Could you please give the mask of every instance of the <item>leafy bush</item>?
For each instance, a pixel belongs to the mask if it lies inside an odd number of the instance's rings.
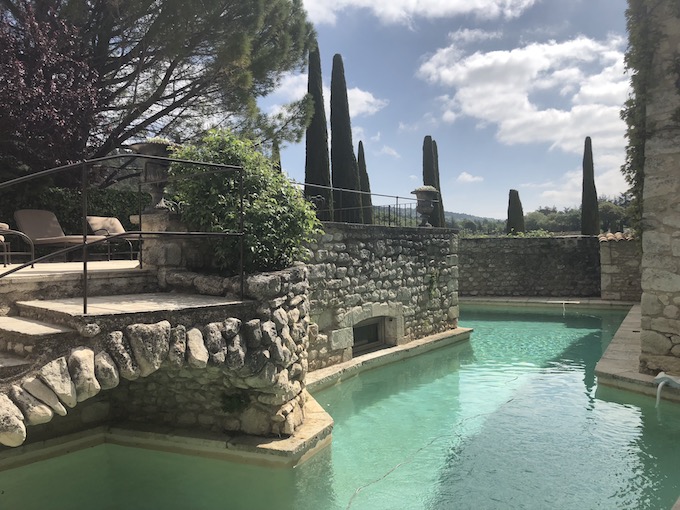
[[[237,139],[230,131],[214,130],[208,133],[198,145],[178,146],[173,149],[172,158],[242,166],[244,170],[243,180],[245,245],[244,266],[247,271],[266,271],[282,269],[303,258],[305,253],[304,243],[311,241],[320,230],[320,224],[311,205],[280,171],[274,169],[270,160],[256,150],[251,142]],[[195,165],[174,163],[170,169],[171,178],[179,178],[170,185],[173,198],[178,204],[182,220],[190,230],[214,232],[234,232],[239,230],[239,172],[213,173],[214,169]],[[238,239],[232,237],[209,241],[215,266],[222,271],[232,271],[237,268],[239,257]]]
[[[13,187],[2,192],[0,203],[0,221],[13,224],[13,214],[16,209],[46,209],[55,213],[62,227],[67,234],[78,234],[82,232],[82,210],[81,193],[80,189],[60,188],[42,188],[36,193],[21,195],[13,195]],[[118,217],[126,229],[132,229],[133,225],[129,222],[129,215],[139,214],[139,197],[137,192],[108,189],[89,189],[88,194],[88,214],[93,215]],[[142,194],[143,206],[150,202],[150,197],[146,194]]]

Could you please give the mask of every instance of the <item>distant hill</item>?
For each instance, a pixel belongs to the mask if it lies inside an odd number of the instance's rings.
[[[502,221],[496,218],[482,217],[476,216],[464,213],[460,213],[452,212],[445,211],[445,219],[448,220],[465,221],[463,220],[480,221],[486,220],[493,221]]]

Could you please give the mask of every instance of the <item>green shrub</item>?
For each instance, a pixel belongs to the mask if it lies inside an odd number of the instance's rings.
[[[81,193],[80,189],[60,188],[43,188],[34,194],[13,195],[11,187],[3,192],[0,202],[0,221],[8,223],[15,226],[13,218],[14,211],[21,209],[44,209],[52,211],[58,219],[62,227],[67,234],[80,234],[82,230],[82,208]],[[114,190],[115,189],[88,189],[88,215],[94,215],[118,217],[127,230],[134,228],[129,219],[130,215],[139,214],[139,195],[133,191]],[[142,194],[143,206],[150,202],[149,194]]]
[[[173,149],[172,158],[243,166],[245,251],[244,266],[247,272],[277,270],[290,266],[294,261],[303,259],[305,252],[304,243],[311,241],[320,230],[320,224],[311,205],[305,200],[301,192],[280,172],[274,169],[270,160],[256,150],[251,142],[237,139],[230,131],[213,130],[197,145],[179,146]],[[172,183],[171,193],[178,204],[182,220],[190,230],[214,232],[234,232],[239,230],[239,181],[237,172],[211,173],[215,169],[186,164],[173,164],[170,169],[171,176],[178,179]],[[214,265],[221,271],[233,272],[237,269],[239,258],[238,240],[233,237],[209,241]]]

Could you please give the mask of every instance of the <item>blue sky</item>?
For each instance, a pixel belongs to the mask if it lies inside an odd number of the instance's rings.
[[[580,204],[583,143],[586,136],[592,137],[598,195],[615,196],[628,188],[620,172],[625,150],[625,126],[618,113],[629,92],[629,78],[624,74],[623,57],[626,47],[625,0],[303,0],[318,33],[326,102],[330,99],[329,88],[333,54],[342,54],[348,88],[355,150],[360,139],[364,141],[368,171],[373,193],[406,196],[422,183],[422,142],[427,134],[438,142],[441,186],[445,210],[505,219],[509,189],[518,189],[526,213],[540,206],[574,207]],[[306,74],[286,75],[277,91],[261,103],[265,109],[273,109],[306,93]],[[292,179],[304,181],[305,142],[282,148],[282,167]]]

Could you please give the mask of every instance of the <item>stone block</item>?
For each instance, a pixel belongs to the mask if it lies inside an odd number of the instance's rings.
[[[641,347],[642,353],[654,355],[667,355],[670,351],[673,345],[669,337],[655,331],[644,330],[641,333]]]
[[[352,347],[354,339],[353,336],[353,329],[350,327],[331,331],[329,337],[330,343],[330,347],[333,351]]]
[[[140,376],[145,377],[158,370],[168,354],[169,346],[170,331],[171,327],[169,321],[161,321],[155,324],[134,324],[126,327],[125,332],[140,370]]]
[[[19,386],[13,384],[10,389],[10,396],[16,405],[22,412],[27,425],[37,425],[46,423],[50,421],[54,415],[52,409]]]
[[[76,389],[77,401],[81,402],[94,396],[101,391],[101,386],[95,375],[95,358],[94,353],[91,348],[79,347],[72,351],[68,359],[68,366],[71,377]]]

